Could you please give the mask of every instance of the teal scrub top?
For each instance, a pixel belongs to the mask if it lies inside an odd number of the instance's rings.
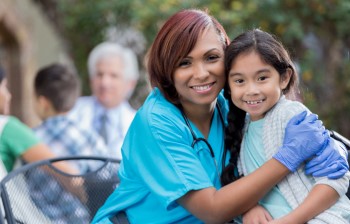
[[[213,149],[218,166],[217,168],[207,146],[202,140],[192,148],[193,137],[181,114],[180,110],[166,99],[156,87],[150,94],[136,115],[125,138],[122,148],[123,159],[118,172],[121,182],[117,189],[111,194],[104,204],[98,211],[92,223],[111,223],[108,218],[113,216],[118,212],[124,210],[127,214],[130,223],[203,223],[195,217],[175,201],[190,191],[213,187],[217,189],[221,187],[220,181],[216,168],[221,173],[224,144],[224,127],[217,108],[215,110],[209,134],[208,141]],[[223,96],[219,93],[218,102],[223,118],[225,118],[228,110],[227,103]],[[198,138],[203,136],[197,128],[191,123],[192,128]]]

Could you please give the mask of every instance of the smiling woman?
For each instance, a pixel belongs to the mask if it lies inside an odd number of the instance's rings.
[[[173,77],[175,87],[178,93],[180,106],[181,108],[193,123],[207,139],[208,138],[211,119],[216,98],[224,86],[225,81],[224,70],[224,56],[223,43],[218,40],[218,35],[213,26],[210,26],[202,31],[193,50],[179,62],[179,66],[175,69]]]
[[[225,160],[225,135],[224,131],[227,111],[227,102],[221,93],[225,83],[224,64],[224,50],[230,42],[222,26],[205,11],[188,9],[177,12],[165,22],[156,37],[148,55],[147,69],[153,90],[137,113],[126,135],[122,148],[123,159],[119,171],[120,185],[110,196],[96,214],[93,223],[111,223],[116,214],[124,210],[131,223],[224,223],[245,212],[256,204],[261,197],[290,172],[286,161],[272,159],[252,174],[221,188],[222,166],[228,164],[229,156]],[[299,124],[288,127],[287,131],[293,131],[293,135],[289,135],[289,140],[301,139],[295,147],[285,147],[280,154],[294,152],[295,157],[288,165],[296,166],[320,150],[325,140],[322,134],[324,127],[317,122],[309,123],[300,119],[298,123],[302,124],[303,134],[299,133]],[[313,141],[315,147],[303,147]],[[305,132],[311,134],[305,139]],[[301,149],[304,153],[298,153]],[[254,189],[247,186],[255,186]]]

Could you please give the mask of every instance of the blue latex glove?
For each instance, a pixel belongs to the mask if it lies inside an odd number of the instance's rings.
[[[316,177],[325,176],[331,179],[337,179],[342,177],[349,169],[349,165],[347,159],[348,154],[346,149],[344,145],[340,142],[332,138],[331,137],[329,141],[323,152],[317,153],[316,157],[309,161],[305,166],[305,174],[311,174]]]
[[[323,150],[326,145],[328,140],[330,137],[328,133],[325,129],[321,122],[318,118],[316,114],[311,114],[307,116],[307,112],[305,111],[293,117],[288,123],[286,128],[284,140],[283,145],[279,150],[273,157],[287,167],[290,171],[294,172],[302,162],[310,158],[310,157]]]

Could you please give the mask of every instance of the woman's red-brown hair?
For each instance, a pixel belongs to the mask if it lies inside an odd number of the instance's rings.
[[[200,34],[206,29],[211,26],[214,27],[218,34],[218,38],[222,41],[224,50],[229,43],[229,39],[222,25],[205,11],[194,9],[186,9],[178,12],[169,18],[162,27],[158,33],[148,53],[147,67],[150,81],[152,87],[158,87],[165,97],[171,102],[175,104],[179,103],[178,95],[173,82],[173,74],[182,59],[187,56],[194,47]]]

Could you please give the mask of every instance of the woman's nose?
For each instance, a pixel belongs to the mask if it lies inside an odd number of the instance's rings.
[[[204,64],[200,63],[198,63],[195,67],[194,72],[194,76],[197,78],[206,78],[209,74],[209,72]]]

